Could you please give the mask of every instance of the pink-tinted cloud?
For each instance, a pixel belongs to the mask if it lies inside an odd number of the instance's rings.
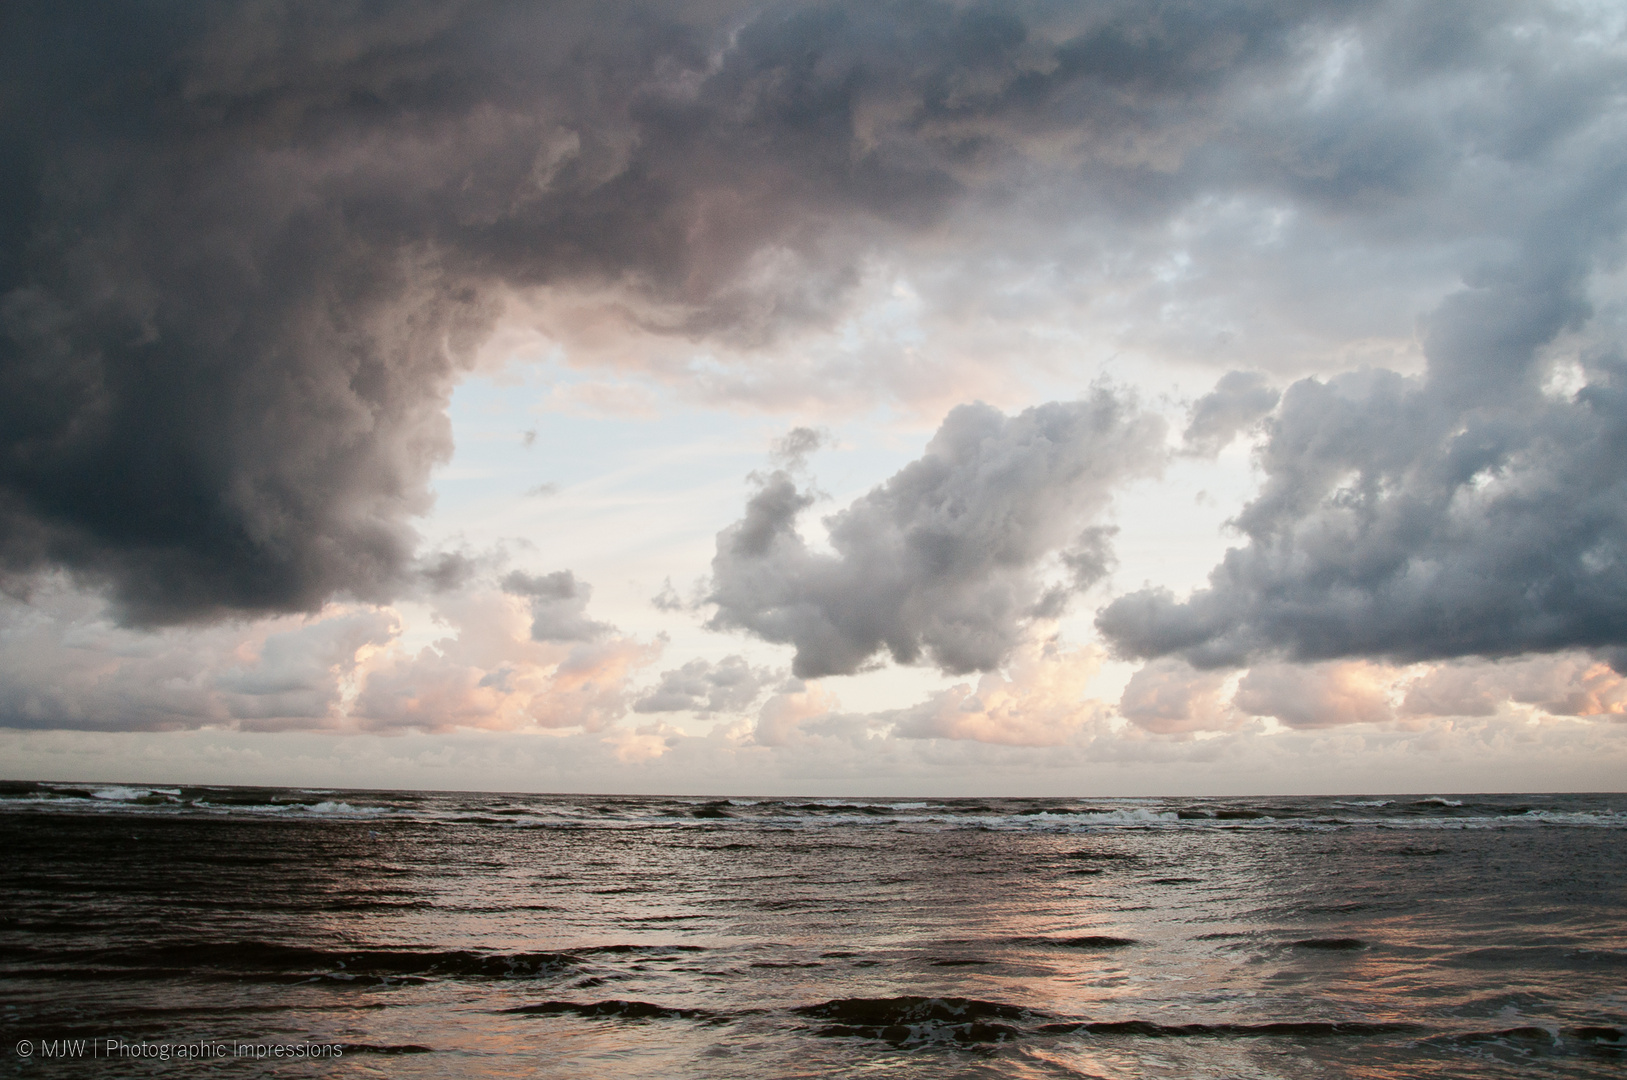
[[[797,683],[770,697],[760,710],[753,734],[754,741],[761,746],[786,746],[808,737],[802,726],[808,721],[835,716],[839,703],[835,695],[819,683]]]
[[[1119,712],[1142,729],[1159,734],[1185,734],[1200,731],[1230,730],[1242,721],[1242,715],[1222,699],[1230,677],[1224,672],[1197,670],[1180,660],[1162,659],[1149,662],[1132,675],[1119,701]]]
[[[0,725],[23,728],[74,728],[94,730],[174,730],[203,727],[233,727],[245,730],[336,729],[344,726],[345,695],[365,659],[390,643],[401,630],[394,612],[367,606],[334,606],[318,617],[291,616],[240,626],[141,632],[116,626],[102,601],[56,580],[38,589],[28,604],[0,596]]]
[[[468,594],[442,606],[442,616],[456,632],[411,655],[395,653],[370,666],[349,716],[355,725],[371,730],[442,730],[464,727],[506,730],[579,728],[595,732],[611,726],[628,710],[629,676],[658,657],[661,647],[613,635],[597,641],[536,640],[532,605],[513,593],[488,591]]]
[[[1252,716],[1273,717],[1292,729],[1314,729],[1387,722],[1395,718],[1390,699],[1395,679],[1394,669],[1364,661],[1302,665],[1271,663],[1254,666],[1243,678],[1232,702],[1238,709]]]
[[[900,714],[894,732],[902,738],[941,738],[1020,746],[1057,746],[1078,742],[1099,732],[1109,713],[1105,703],[1085,697],[1087,685],[1100,668],[1101,652],[1093,648],[1068,649],[1051,640],[1025,643],[1005,671],[985,673],[974,687],[964,683],[934,695],[927,701]]]
[[[1508,704],[1533,706],[1549,715],[1585,717],[1622,717],[1627,714],[1627,680],[1606,664],[1584,654],[1571,653],[1503,661],[1464,661],[1436,666],[1408,686],[1399,710],[1403,716],[1492,716]]]

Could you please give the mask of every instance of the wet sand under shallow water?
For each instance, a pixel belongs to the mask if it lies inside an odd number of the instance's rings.
[[[0,792],[0,841],[10,853],[0,934],[5,1076],[754,1077],[870,1075],[1013,1077],[1618,1077],[1627,1065],[1627,800],[1620,796],[1421,797],[1233,800],[722,800],[7,784]],[[124,1043],[339,1046],[342,1057],[192,1059],[19,1057],[17,1041],[120,1040]]]

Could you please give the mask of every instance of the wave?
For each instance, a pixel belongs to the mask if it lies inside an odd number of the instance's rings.
[[[572,956],[603,953],[610,954],[639,954],[648,953],[659,954],[683,952],[702,952],[707,951],[704,946],[686,945],[613,944],[583,947],[570,950],[567,954]]]
[[[1324,951],[1360,951],[1368,948],[1367,943],[1359,939],[1346,937],[1344,938],[1318,938],[1297,940],[1290,943],[1292,947],[1302,949]]]
[[[1156,1038],[1249,1038],[1272,1037],[1300,1038],[1365,1037],[1402,1034],[1415,1034],[1425,1030],[1422,1026],[1403,1022],[1317,1021],[1297,1021],[1256,1024],[1162,1024],[1149,1021],[1130,1020],[1126,1021],[1052,1023],[1038,1029],[1049,1034],[1087,1034],[1097,1036],[1130,1036]]]
[[[366,806],[358,807],[343,801],[325,800],[320,802],[303,806],[304,811],[315,814],[360,815],[369,815],[389,813],[392,808],[379,806]]]
[[[1218,820],[1231,821],[1268,819],[1273,816],[1264,811],[1245,809],[1231,809],[1225,808],[1215,809],[1183,808],[1176,811],[1176,815],[1179,820]]]
[[[1627,965],[1627,950],[1539,944],[1533,945],[1509,944],[1484,946],[1456,950],[1440,957],[1437,962],[1457,967],[1484,970],[1507,969],[1539,970],[1573,969],[1579,966],[1606,966]]]
[[[351,791],[210,786],[0,781],[0,807],[70,813],[309,815],[334,820],[381,817],[483,828],[695,828],[718,832],[754,825],[817,830],[884,828],[935,831],[971,829],[1082,836],[1110,836],[1116,831],[1215,829],[1313,831],[1348,829],[1627,828],[1627,803],[1612,795],[1309,797],[1270,799],[1132,799],[1086,803],[1066,799],[892,800],[830,799],[622,798]],[[1080,854],[1077,858],[1109,858],[1113,856]]]
[[[937,1042],[975,1043],[1011,1041],[1026,1036],[1088,1035],[1093,1037],[1184,1038],[1354,1038],[1420,1034],[1428,1029],[1410,1022],[1326,1021],[1289,1021],[1252,1024],[1228,1023],[1165,1024],[1146,1020],[1099,1021],[1063,1019],[1042,1010],[1004,1003],[954,997],[903,996],[887,998],[846,998],[793,1008],[790,1012],[807,1019],[828,1022],[813,1031],[817,1036],[872,1038],[902,1047]]]
[[[341,815],[368,815],[401,811],[409,808],[417,797],[392,795],[386,802],[358,802],[355,792],[347,799],[332,799],[333,792],[312,792],[283,789],[240,789],[220,787],[152,786],[119,784],[71,786],[12,782],[0,786],[0,804],[28,804],[48,808],[88,811],[126,810],[218,813],[241,812],[300,812]]]
[[[178,798],[182,792],[178,788],[135,788],[120,786],[93,789],[90,794],[93,798],[112,801],[136,801],[148,798],[171,797]]]
[[[212,975],[278,981],[428,981],[433,978],[470,978],[511,979],[547,977],[576,969],[581,963],[580,957],[564,952],[488,953],[469,950],[423,950],[379,948],[332,950],[259,941],[232,941],[70,952],[24,948],[7,949],[7,960],[28,965],[11,973],[37,977],[109,979],[164,976],[208,977]]]
[[[937,1042],[972,1043],[1006,1042],[1020,1037],[1024,1031],[1013,1022],[1029,1023],[1037,1016],[1046,1015],[1023,1007],[964,998],[903,996],[888,998],[846,998],[793,1008],[793,1014],[827,1023],[813,1032],[820,1037],[854,1037],[874,1039],[898,1046],[911,1046]]]
[[[1046,1011],[1002,1002],[956,997],[899,996],[882,998],[843,998],[790,1008],[790,1014],[814,1023],[810,1031],[818,1037],[874,1039],[903,1049],[938,1043],[969,1044],[1010,1042],[1027,1037],[1081,1036],[1110,1039],[1275,1039],[1300,1040],[1428,1036],[1427,1042],[1465,1047],[1489,1043],[1550,1048],[1562,1052],[1588,1049],[1615,1057],[1627,1043],[1627,1032],[1611,1026],[1582,1026],[1557,1029],[1525,1027],[1493,1031],[1430,1035],[1425,1025],[1400,1021],[1285,1021],[1258,1023],[1199,1023],[1171,1024],[1145,1020],[1077,1020],[1060,1018]],[[638,1000],[610,999],[590,1002],[551,1000],[501,1010],[503,1014],[640,1021],[675,1019],[727,1024],[743,1017],[701,1008],[668,1006]]]
[[[560,1001],[550,1001],[500,1010],[505,1014],[536,1015],[574,1015],[590,1018],[610,1018],[634,1020],[663,1019],[697,1019],[704,1020],[719,1019],[718,1015],[708,1010],[662,1006],[640,1001],[614,999],[588,1003]]]
[[[1533,1057],[1548,1056],[1563,1057],[1586,1056],[1618,1060],[1627,1055],[1627,1032],[1612,1026],[1579,1026],[1554,1029],[1536,1026],[1522,1026],[1500,1030],[1465,1032],[1436,1036],[1424,1041],[1435,1046],[1459,1050],[1491,1050],[1494,1054],[1499,1050],[1512,1055],[1513,1060],[1528,1061]]]
[[[1083,936],[1061,937],[1031,936],[1010,939],[1015,943],[1075,949],[1115,949],[1138,945],[1135,939],[1105,935],[1081,935]]]

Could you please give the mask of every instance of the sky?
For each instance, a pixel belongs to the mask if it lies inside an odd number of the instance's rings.
[[[0,13],[0,774],[16,779],[737,795],[1087,795],[1622,790],[1627,756],[1627,14],[1619,3],[1355,0],[1132,2],[148,2],[77,8],[20,0]]]

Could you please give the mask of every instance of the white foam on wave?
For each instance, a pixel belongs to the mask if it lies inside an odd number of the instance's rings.
[[[1181,820],[1174,810],[1162,810],[1145,807],[1130,807],[1091,814],[1046,813],[1020,816],[1012,815],[1005,818],[1014,825],[1031,828],[1040,825],[1053,829],[1060,825],[1081,828],[1095,828],[1104,826],[1157,827],[1171,827],[1194,823]]]
[[[1627,814],[1615,810],[1592,811],[1555,811],[1535,810],[1517,817],[1497,819],[1506,823],[1517,823],[1528,821],[1541,824],[1613,828],[1627,828]]]
[[[91,796],[97,799],[127,802],[153,795],[180,796],[180,790],[171,788],[135,788],[123,786],[110,786],[91,790]]]
[[[195,804],[195,808],[218,813],[243,814],[276,814],[307,813],[328,816],[373,816],[393,812],[391,807],[356,807],[346,802],[327,800],[312,804],[295,801],[277,801],[245,804],[213,803],[200,799]]]
[[[346,802],[326,800],[312,805],[288,804],[295,809],[301,809],[314,814],[355,815],[375,815],[388,813],[390,808],[382,807],[356,807]]]
[[[1420,830],[1473,830],[1554,827],[1627,829],[1627,814],[1612,810],[1596,811],[1550,811],[1536,810],[1516,815],[1484,816],[1438,819],[1420,818],[1385,820],[1380,827],[1387,829]]]

